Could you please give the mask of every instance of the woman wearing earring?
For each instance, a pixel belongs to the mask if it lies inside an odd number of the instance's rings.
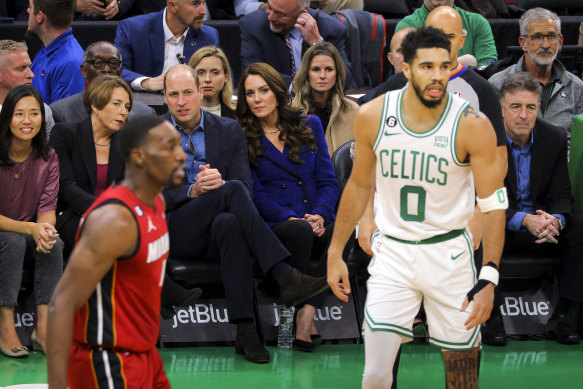
[[[59,186],[59,169],[57,155],[48,146],[46,136],[44,105],[40,94],[32,87],[25,85],[14,87],[7,95],[0,113],[0,203],[0,351],[6,356],[20,358],[28,356],[28,349],[22,345],[15,330],[14,313],[22,277],[24,260],[26,255],[34,256],[34,301],[37,308],[36,327],[31,336],[34,348],[44,352],[46,341],[46,330],[49,301],[63,270],[63,244],[54,226],[56,219],[57,197]]]
[[[235,119],[234,105],[232,101],[233,89],[233,84],[231,78],[229,62],[225,54],[220,48],[213,46],[205,46],[196,51],[190,59],[189,66],[195,69],[203,92],[203,98],[201,102],[201,108],[210,113]]]
[[[335,205],[338,199],[338,185],[331,162],[320,121],[314,116],[303,116],[300,110],[290,106],[290,99],[284,81],[277,71],[265,63],[256,63],[249,66],[242,74],[238,87],[237,116],[246,135],[252,172],[255,205],[266,222],[291,253],[290,265],[305,273],[313,275],[324,275],[326,268],[326,252],[332,235]],[[322,305],[324,296],[320,294],[298,307],[296,336],[294,347],[303,351],[313,351],[312,335],[318,334],[313,320],[316,308]],[[311,261],[317,262],[317,270],[310,272]]]
[[[353,129],[352,128],[358,105],[343,94],[346,75],[346,69],[338,51],[331,43],[323,42],[314,45],[308,49],[302,58],[300,69],[293,79],[293,83],[296,94],[291,105],[302,110],[305,115],[309,114],[318,116],[325,131],[329,154],[332,155],[337,148],[354,138]]]

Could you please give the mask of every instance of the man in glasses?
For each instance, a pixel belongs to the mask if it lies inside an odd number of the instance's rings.
[[[489,80],[499,93],[502,83],[511,75],[523,71],[528,71],[538,80],[542,87],[541,104],[538,117],[546,120],[568,131],[571,125],[572,116],[583,112],[583,81],[571,73],[556,57],[563,44],[563,38],[560,19],[554,12],[541,8],[533,8],[524,13],[519,22],[520,32],[519,43],[525,53],[515,65],[493,75]]]
[[[299,69],[303,53],[311,46],[319,42],[326,41],[331,43],[338,49],[346,66],[346,88],[350,88],[352,84],[352,78],[351,71],[345,48],[347,33],[346,27],[332,17],[320,11],[309,9],[310,0],[267,0],[267,8],[258,10],[240,19],[239,24],[241,31],[241,63],[243,69],[256,62],[265,62],[275,68],[282,76],[285,82],[289,86],[295,74]]]
[[[89,85],[93,79],[100,75],[105,74],[120,76],[122,72],[122,59],[118,49],[111,42],[101,41],[92,44],[88,47],[83,56],[83,61],[80,67],[81,73],[86,80],[86,84]],[[76,122],[84,119],[89,116],[83,104],[83,95],[84,91],[54,102],[50,106],[53,111],[55,122]],[[135,100],[128,117],[128,121],[137,116],[149,115],[156,116],[155,110],[150,107]]]

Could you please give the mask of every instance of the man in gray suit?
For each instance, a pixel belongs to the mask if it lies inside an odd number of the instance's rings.
[[[102,74],[108,74],[117,76],[121,76],[122,68],[122,59],[118,49],[112,43],[104,41],[92,43],[85,51],[80,69],[83,76],[89,85],[93,79]],[[54,119],[56,123],[65,122],[77,122],[89,116],[83,104],[83,92],[53,102],[50,106],[53,112]],[[128,116],[128,120],[135,116],[151,115],[156,116],[154,109],[144,104],[134,100],[133,106]]]

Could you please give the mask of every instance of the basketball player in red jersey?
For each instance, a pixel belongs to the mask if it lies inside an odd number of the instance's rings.
[[[170,388],[161,359],[155,347],[159,331],[160,296],[169,246],[163,199],[160,193],[167,186],[182,183],[185,155],[181,147],[179,133],[170,123],[161,118],[139,117],[128,123],[120,133],[120,149],[126,164],[125,177],[121,184],[111,187],[98,198],[85,214],[79,226],[76,246],[50,303],[47,342],[49,388]]]

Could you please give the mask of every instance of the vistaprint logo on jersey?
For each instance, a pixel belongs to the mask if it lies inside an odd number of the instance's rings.
[[[161,258],[167,253],[169,252],[169,240],[168,233],[166,233],[155,241],[148,244],[148,250],[147,263],[151,263],[156,261]]]
[[[449,141],[449,137],[445,136],[437,135],[434,138],[434,147],[446,149],[448,146]]]

